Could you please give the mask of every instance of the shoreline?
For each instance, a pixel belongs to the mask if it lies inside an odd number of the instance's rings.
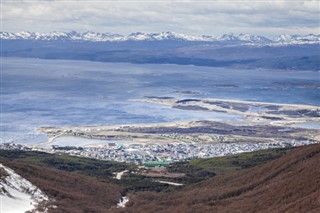
[[[236,119],[220,119],[222,118],[198,119],[180,121],[153,123],[109,125],[79,126],[47,127],[39,127],[37,130],[47,135],[49,141],[42,144],[38,144],[39,147],[53,144],[54,139],[64,136],[70,136],[95,140],[101,140],[113,142],[119,140],[119,141],[130,140],[132,144],[159,144],[182,143],[209,143],[232,142],[239,143],[247,141],[252,143],[257,142],[264,142],[287,140],[304,140],[319,141],[320,129],[316,127],[320,120],[320,114],[318,106],[302,105],[276,104],[272,103],[214,99],[183,99],[181,100],[156,97],[148,99],[141,99],[141,101],[165,105],[175,108],[182,107],[178,110],[194,110],[210,112],[223,111],[224,114],[235,114],[241,116]],[[316,128],[309,127],[301,128],[297,126],[304,123],[313,123]]]
[[[250,104],[257,105],[267,105],[280,106],[295,107],[300,108],[298,107],[309,108],[318,108],[320,111],[320,106],[308,104],[296,104],[280,103],[266,102],[252,101],[248,101],[233,99],[225,99],[207,98],[193,98],[203,101],[216,101],[234,103]],[[153,100],[157,100],[165,102],[166,101],[172,101],[179,100],[173,97],[171,98],[173,99],[162,99],[162,97],[160,96],[158,97],[151,98],[137,99],[129,99],[129,101],[145,102],[149,102],[157,104],[158,102],[152,101]]]
[[[145,102],[162,105],[167,105],[173,107],[179,104],[186,106],[197,106],[210,105],[210,101],[213,102],[243,104],[247,107],[253,106],[256,107],[270,107],[274,106],[279,107],[285,107],[280,110],[313,110],[319,115],[312,117],[301,116],[291,117],[289,115],[278,113],[280,114],[268,114],[268,109],[264,109],[260,111],[238,111],[232,108],[224,108],[218,105],[219,103],[212,104],[212,109],[204,110],[199,109],[195,111],[199,111],[216,112],[214,111],[209,111],[217,108],[226,110],[221,114],[235,114],[242,115],[242,117],[235,119],[223,119],[219,118],[201,119],[195,119],[153,123],[142,123],[120,124],[105,125],[105,124],[98,125],[62,126],[56,126],[40,127],[36,128],[39,132],[45,133],[50,130],[60,129],[62,131],[61,135],[63,135],[64,131],[72,129],[79,130],[80,128],[85,132],[89,132],[93,129],[97,131],[104,130],[117,130],[131,126],[138,127],[151,127],[164,126],[168,127],[177,126],[177,125],[181,127],[202,121],[212,121],[226,123],[232,122],[233,124],[246,122],[250,121],[250,117],[262,117],[267,115],[286,119],[280,120],[271,120],[263,124],[276,125],[286,125],[284,124],[292,125],[305,122],[320,122],[320,106],[296,104],[284,104],[265,102],[258,102],[238,100],[214,99],[210,98],[198,99],[184,99],[180,100],[172,98],[173,99],[161,99],[161,97],[154,97],[156,98],[142,99],[130,99],[130,101],[136,101]],[[259,123],[253,123],[253,125],[259,125]],[[184,104],[183,100],[188,100]],[[189,110],[187,109],[179,109],[182,110]]]
[[[36,130],[42,132],[42,129],[54,129],[59,128],[63,129],[78,128],[95,128],[99,127],[104,128],[117,128],[125,126],[135,126],[140,127],[151,126],[168,125],[166,126],[175,125],[178,123],[182,123],[181,124],[195,121],[199,121],[197,120],[184,120],[182,121],[171,121],[167,122],[149,123],[139,123],[121,124],[103,125],[105,124],[97,125],[86,125],[74,126],[76,125],[68,126],[49,126],[47,127],[43,126],[36,128]],[[265,102],[247,101],[239,100],[223,99],[203,98],[205,99],[200,99],[198,100],[205,101],[217,101],[233,103],[253,104],[264,105],[281,106],[301,108],[301,109],[310,108],[318,110],[320,110],[320,106],[311,105],[295,104],[287,104],[277,103]],[[153,99],[162,100],[160,96],[159,99],[155,98],[145,99],[129,99],[129,101],[150,102],[150,103],[159,104],[164,104],[154,101],[152,101]],[[215,121],[220,121],[223,119],[213,119],[211,118],[206,120]],[[227,120],[229,119],[225,119],[222,121],[230,121],[233,119]],[[169,101],[172,100],[178,100],[173,98],[174,99],[168,99]],[[304,122],[302,121],[297,121],[297,123]],[[230,113],[226,112],[224,113],[228,114]]]

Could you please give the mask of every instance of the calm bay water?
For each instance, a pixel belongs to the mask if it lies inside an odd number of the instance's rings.
[[[100,125],[115,124],[148,123],[191,120],[196,119],[238,119],[240,116],[217,113],[181,110],[154,104],[130,101],[130,99],[138,99],[147,96],[168,96],[178,98],[208,98],[231,99],[268,102],[320,105],[319,90],[318,86],[320,77],[320,72],[265,70],[248,70],[172,65],[142,65],[119,63],[106,63],[82,61],[51,60],[16,58],[2,58],[1,105],[2,109],[1,118],[1,142],[30,143],[38,143],[46,141],[46,137],[35,130],[38,126]]]

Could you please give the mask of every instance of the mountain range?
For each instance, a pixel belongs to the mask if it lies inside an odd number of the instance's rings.
[[[68,33],[62,32],[43,33],[27,32],[16,33],[0,32],[0,37],[2,48],[2,57],[13,57],[49,59],[80,60],[107,62],[129,63],[142,64],[170,64],[219,67],[254,69],[258,68],[271,69],[308,70],[319,71],[319,53],[320,35],[281,35],[271,40],[271,39],[261,36],[242,34],[237,35],[233,34],[227,34],[220,36],[193,36],[177,33],[170,32],[154,33],[143,33],[139,32],[130,34],[126,36],[117,34],[89,32],[81,33],[73,31]]]
[[[320,35],[313,34],[305,35],[290,35],[286,34],[280,35],[272,39],[263,36],[244,34],[225,34],[220,36],[196,35],[190,35],[179,33],[171,32],[149,33],[135,32],[126,36],[124,35],[108,33],[101,33],[89,31],[82,33],[73,31],[69,32],[52,32],[48,33],[30,32],[20,32],[16,33],[4,32],[0,32],[0,40],[24,40],[47,41],[79,41],[102,42],[113,42],[136,41],[174,41],[197,42],[222,42],[244,44],[266,44],[277,45],[300,44],[320,44]]]

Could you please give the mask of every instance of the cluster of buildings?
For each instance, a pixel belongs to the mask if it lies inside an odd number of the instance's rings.
[[[75,156],[93,158],[97,159],[131,163],[138,164],[142,164],[146,162],[171,162],[182,161],[197,158],[206,158],[231,155],[246,152],[250,152],[264,149],[277,148],[282,148],[305,145],[315,143],[311,141],[297,141],[293,140],[291,141],[285,141],[270,143],[226,143],[194,144],[189,143],[159,144],[155,145],[127,144],[123,145],[111,143],[110,146],[94,147],[73,147],[68,146],[64,147],[54,146],[48,149],[32,148],[21,145],[13,144],[0,144],[0,149],[31,150],[44,151],[46,152],[62,154],[67,154]]]
[[[11,143],[0,143],[0,150],[15,150],[28,151],[32,151],[32,148],[28,147],[24,145]]]
[[[116,161],[139,164],[152,161],[165,162],[172,162],[188,160],[196,158],[206,158],[231,155],[246,152],[250,152],[264,149],[277,148],[282,148],[305,145],[315,143],[310,141],[282,141],[284,142],[266,143],[217,143],[197,145],[188,143],[184,144],[179,143],[173,144],[145,145],[127,145],[110,148],[98,148],[94,147],[90,148],[83,148],[83,150],[69,150],[68,154],[85,157]]]

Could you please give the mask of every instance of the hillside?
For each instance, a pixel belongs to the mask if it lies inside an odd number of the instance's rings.
[[[1,212],[19,213],[22,212],[31,211],[37,208],[41,212],[46,212],[50,205],[50,201],[46,195],[38,188],[30,182],[14,172],[13,170],[0,164],[0,185],[1,207]]]
[[[320,170],[317,169],[320,161],[320,144],[295,149],[282,157],[265,164],[251,168],[242,170],[226,175],[216,176],[210,179],[174,192],[166,193],[139,193],[130,196],[130,201],[127,208],[119,211],[122,212],[319,212],[320,208]]]
[[[75,174],[39,166],[15,162],[6,162],[6,165],[13,169],[18,173],[38,187],[47,194],[54,199],[53,205],[58,208],[50,208],[50,212],[58,212],[56,213],[65,212],[73,213],[80,212],[103,212],[104,210],[109,208],[117,203],[121,194],[121,188],[115,184],[99,181],[95,179],[86,177],[82,175]]]
[[[296,212],[317,212],[320,207],[320,202],[318,198],[320,194],[320,171],[316,169],[320,161],[320,144],[288,149],[272,149],[223,157],[204,159],[195,159],[191,161],[174,163],[169,167],[167,172],[176,172],[185,173],[184,177],[171,178],[167,177],[147,177],[139,173],[137,167],[127,164],[76,157],[35,152],[0,150],[0,162],[13,170],[39,188],[53,201],[48,212],[68,212],[72,213],[83,212],[175,212]],[[125,195],[129,200],[125,208],[116,208],[120,198]],[[186,184],[178,187],[156,182],[161,180]],[[129,170],[120,180],[114,179],[114,173],[124,170]]]
[[[112,171],[129,167],[119,163],[104,162],[83,158],[75,158],[66,156],[52,155],[44,153],[36,152],[8,151],[1,150],[0,155],[0,161],[6,166],[12,169],[17,173],[38,187],[53,200],[52,204],[58,208],[50,208],[49,212],[66,212],[70,213],[85,212],[103,212],[118,203],[123,188],[112,182]]]

